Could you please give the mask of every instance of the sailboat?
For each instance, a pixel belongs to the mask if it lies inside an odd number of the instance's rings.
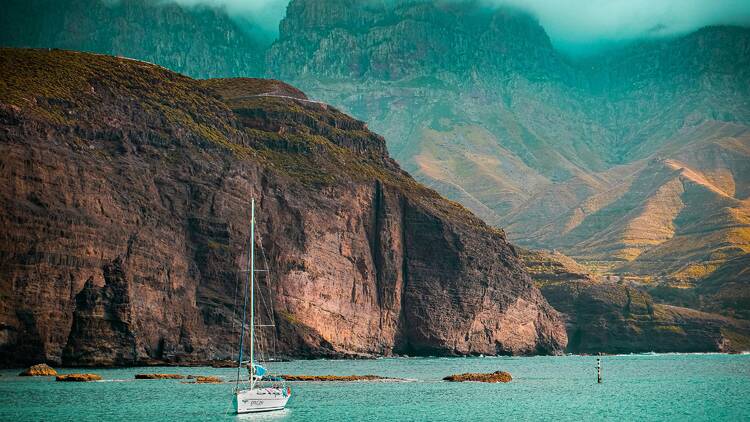
[[[286,385],[283,379],[270,375],[267,369],[255,361],[256,334],[255,309],[255,199],[251,200],[251,226],[250,249],[247,281],[244,286],[244,301],[239,345],[238,362],[238,376],[233,392],[234,410],[239,414],[283,410],[291,396],[291,388]],[[249,331],[249,361],[243,361],[243,353],[248,303],[248,297],[250,302]],[[239,379],[243,367],[247,368],[249,375],[247,381]],[[268,327],[273,325],[263,325],[260,327]]]

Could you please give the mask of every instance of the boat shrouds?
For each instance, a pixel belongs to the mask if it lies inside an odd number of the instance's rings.
[[[240,334],[238,361],[238,372],[237,383],[234,389],[233,396],[234,407],[237,414],[272,411],[284,409],[291,395],[291,388],[285,384],[284,380],[276,376],[270,375],[268,370],[255,361],[255,270],[255,202],[252,198],[251,208],[250,251],[248,261],[247,279],[244,286],[242,322]],[[249,335],[250,339],[249,352],[250,357],[249,361],[243,361],[243,354],[245,331],[249,302]],[[243,366],[248,370],[248,381],[241,381],[240,377]]]

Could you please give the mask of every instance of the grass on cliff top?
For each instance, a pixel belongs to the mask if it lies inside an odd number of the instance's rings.
[[[53,51],[1,48],[0,53],[0,69],[2,73],[0,80],[0,98],[3,102],[21,107],[34,104],[34,97],[39,96],[72,101],[88,88],[88,79],[94,74],[91,65],[91,55]],[[107,58],[101,62],[111,65],[111,61]]]
[[[307,96],[300,90],[279,80],[255,78],[216,78],[212,79],[198,80],[197,82],[204,87],[212,91],[227,101],[240,99],[250,96],[262,94],[267,94],[288,96],[307,100]]]
[[[58,50],[1,48],[0,53],[0,101],[17,107],[42,119],[55,123],[73,126],[77,124],[98,125],[112,117],[110,113],[117,103],[130,102],[151,116],[163,116],[168,123],[191,132],[208,141],[231,150],[237,154],[248,154],[247,150],[233,141],[240,133],[230,124],[232,113],[222,102],[216,99],[192,79],[155,65],[135,60],[104,55]],[[134,118],[126,115],[117,117]],[[128,122],[137,125],[142,122]]]

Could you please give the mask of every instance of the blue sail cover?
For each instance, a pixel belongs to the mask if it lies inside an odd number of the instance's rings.
[[[257,364],[253,364],[253,370],[255,375],[258,376],[262,377],[267,371],[265,368]]]

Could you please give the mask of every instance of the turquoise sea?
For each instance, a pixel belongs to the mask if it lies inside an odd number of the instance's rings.
[[[292,383],[293,395],[286,411],[259,415],[233,415],[230,408],[232,384],[190,385],[173,380],[134,380],[134,374],[155,372],[221,376],[232,380],[237,372],[233,369],[168,367],[75,370],[63,369],[59,373],[92,372],[101,375],[105,381],[88,383],[58,383],[49,378],[27,378],[15,376],[20,370],[0,370],[0,417],[1,421],[88,421],[111,420],[144,421],[189,420],[360,421],[370,420],[445,421],[547,420],[552,421],[616,420],[621,421],[665,420],[674,421],[750,421],[750,355],[692,354],[603,356],[603,384],[596,384],[596,357],[582,356],[538,357],[412,358],[366,360],[324,360],[281,362],[271,365],[276,372],[295,374],[372,374],[412,379],[410,382]],[[446,375],[465,372],[491,372],[497,370],[510,371],[515,380],[507,384],[451,383],[440,381]]]

